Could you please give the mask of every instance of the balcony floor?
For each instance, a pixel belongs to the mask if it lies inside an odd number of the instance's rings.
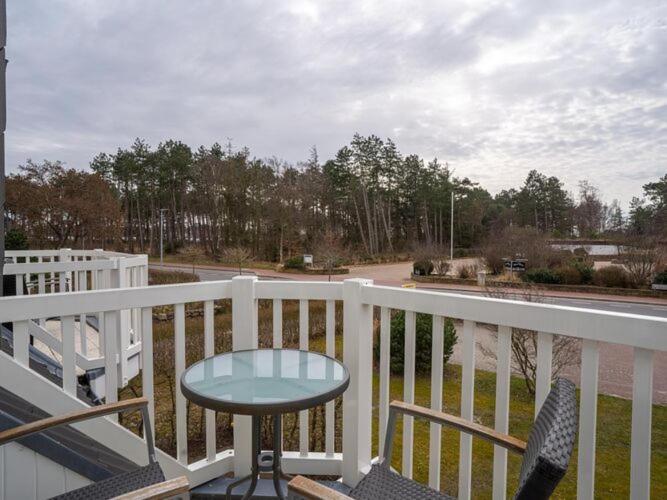
[[[196,500],[200,499],[202,500],[225,499],[227,485],[234,481],[236,478],[224,476],[208,482],[195,488],[190,491],[191,499]],[[253,499],[265,500],[278,498],[275,492],[272,479],[259,479],[257,486],[252,496]],[[350,488],[337,481],[318,481],[321,483],[339,492],[346,494],[350,491]],[[233,490],[232,499],[241,499],[250,484],[250,480],[240,485]],[[287,481],[281,480],[284,495],[287,497]]]

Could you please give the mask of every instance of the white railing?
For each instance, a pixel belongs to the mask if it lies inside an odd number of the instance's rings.
[[[383,441],[388,413],[390,344],[389,325],[392,310],[405,310],[404,400],[414,401],[416,313],[433,315],[433,364],[431,408],[442,409],[442,382],[443,322],[445,317],[463,320],[461,415],[468,420],[474,416],[475,323],[498,325],[495,429],[508,432],[510,371],[512,327],[537,331],[536,413],[539,409],[551,384],[553,335],[564,335],[582,339],[580,424],[577,479],[578,499],[594,498],[598,356],[600,343],[609,342],[634,348],[634,376],[631,434],[631,498],[649,498],[653,352],[667,350],[667,319],[489,298],[376,286],[367,280],[353,279],[338,283],[258,281],[255,277],[239,277],[226,281],[106,290],[3,299],[0,303],[0,322],[14,322],[14,362],[27,366],[28,321],[34,316],[61,317],[65,332],[63,338],[64,392],[72,397],[75,384],[72,319],[79,314],[100,314],[105,326],[106,368],[110,374],[114,371],[119,316],[123,310],[139,309],[143,332],[142,387],[154,415],[152,307],[173,305],[175,381],[186,368],[185,345],[185,305],[194,302],[204,302],[204,356],[213,355],[214,301],[227,298],[232,300],[232,350],[245,349],[258,346],[258,300],[273,300],[273,346],[280,347],[283,341],[282,301],[299,300],[299,347],[309,349],[308,303],[313,300],[326,301],[326,353],[335,354],[335,301],[343,301],[343,360],[350,372],[352,382],[343,397],[342,453],[334,450],[334,408],[330,402],[325,411],[325,452],[309,451],[307,412],[299,414],[299,450],[283,453],[286,472],[342,476],[345,483],[355,485],[371,464],[373,352],[373,308],[379,308],[380,328],[379,441]],[[249,472],[251,431],[248,417],[234,416],[234,449],[218,452],[216,448],[214,412],[205,412],[206,458],[193,464],[188,461],[186,400],[176,387],[176,461],[196,485],[232,469],[237,475]],[[462,499],[471,498],[472,438],[461,435],[460,444],[458,492]],[[494,448],[493,499],[505,498],[507,475],[507,455],[505,449]],[[440,429],[431,425],[429,449],[429,485],[440,487]],[[402,474],[412,475],[413,429],[410,417],[404,421]],[[119,385],[116,377],[106,377],[108,401],[116,400]]]
[[[148,260],[146,255],[136,255],[100,250],[74,250],[65,248],[52,250],[7,251],[3,274],[15,276],[16,295],[39,295],[146,286],[148,282]],[[98,329],[87,328],[87,314],[77,314],[79,341],[75,355],[76,366],[84,371],[105,366],[103,332],[105,327],[97,314]],[[134,370],[128,370],[128,363],[141,347],[141,327],[138,308],[120,312],[118,329],[120,333],[118,346],[121,384],[126,385]],[[62,349],[63,341],[47,329],[47,320],[53,316],[38,316],[29,326],[29,335],[40,341],[59,356],[64,356]],[[97,335],[98,352],[89,352],[88,335]],[[72,325],[64,322],[59,326],[60,337],[64,337]]]

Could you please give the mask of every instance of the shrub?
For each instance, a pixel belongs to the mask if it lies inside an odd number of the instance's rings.
[[[667,269],[666,269],[661,272],[657,273],[654,278],[653,281],[654,284],[658,284],[667,285]]]
[[[593,284],[597,286],[607,287],[622,288],[628,287],[630,284],[630,275],[622,267],[616,266],[606,266],[595,271],[593,277]]]
[[[8,230],[5,236],[5,250],[28,250],[28,239],[24,232],[19,229],[13,228]]]
[[[443,276],[447,274],[451,266],[447,258],[443,257],[439,257],[433,260],[435,271],[438,275]]]
[[[458,277],[462,279],[472,279],[476,278],[477,273],[479,269],[476,264],[471,264],[469,265],[463,265],[458,268],[457,273]]]
[[[426,276],[432,274],[434,268],[433,264],[431,260],[418,260],[413,263],[413,273],[416,275],[421,275]]]
[[[303,260],[303,256],[299,255],[300,256],[295,256],[286,260],[284,264],[284,267],[290,269],[300,269],[300,270],[305,268],[305,265]]]
[[[583,284],[589,284],[593,281],[594,268],[591,263],[586,260],[576,260],[571,263],[571,266],[575,268],[579,273],[581,278],[580,282]]]
[[[153,269],[149,269],[149,285],[159,285],[185,283],[198,282],[200,281],[199,275],[178,271],[166,271]]]
[[[557,277],[558,283],[570,285],[578,285],[582,284],[582,277],[580,272],[573,266],[562,266],[553,271],[556,277]]]
[[[425,314],[417,314],[416,321],[415,371],[419,374],[430,373],[431,365],[432,327],[432,316]],[[390,370],[392,374],[403,374],[404,364],[405,320],[405,311],[399,311],[392,317],[390,328]],[[444,326],[444,339],[443,362],[447,363],[453,352],[453,348],[457,339],[456,332],[452,319],[446,318]],[[375,359],[379,361],[380,346],[378,342],[374,348]]]
[[[534,283],[551,284],[560,284],[559,276],[555,272],[550,269],[546,268],[532,268],[523,273],[522,278],[525,281]]]

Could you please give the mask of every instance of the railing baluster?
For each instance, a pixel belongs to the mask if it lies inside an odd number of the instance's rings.
[[[462,364],[461,409],[461,416],[467,420],[473,421],[474,394],[475,347],[475,322],[468,320],[464,320],[463,329]],[[458,498],[466,500],[471,498],[472,442],[472,436],[461,432],[460,437],[459,476]]]
[[[58,291],[61,293],[67,292],[67,273],[65,272],[60,272],[58,273],[59,277],[59,287]]]
[[[405,337],[404,360],[404,401],[408,403],[414,403],[415,363],[416,337],[416,313],[412,311],[405,311]],[[401,474],[408,478],[412,478],[413,460],[413,436],[414,418],[406,415],[403,418],[403,425],[402,466]]]
[[[308,350],[309,317],[308,300],[302,300],[299,301],[299,348],[302,350]],[[309,436],[308,432],[309,414],[309,410],[303,410],[299,412],[299,450],[301,455],[303,456],[307,455],[309,446]],[[301,363],[300,369],[306,366]]]
[[[87,356],[88,351],[87,344],[87,336],[86,313],[80,315],[79,319],[80,333],[80,349],[83,356]],[[88,287],[87,284],[87,271],[79,271],[79,291],[86,291]]]
[[[594,494],[596,431],[596,425],[598,390],[599,345],[597,341],[584,340],[582,344],[581,361],[581,383],[578,442],[577,496],[578,500],[594,499]]]
[[[204,302],[204,354],[206,358],[214,356],[214,302],[210,300]],[[215,460],[216,454],[216,412],[207,408],[205,411],[206,424],[206,449],[207,459],[210,463]]]
[[[15,280],[15,287],[16,295],[18,296],[22,296],[23,294],[24,275],[22,274],[17,274]]]
[[[654,351],[641,348],[634,348],[633,390],[631,440],[631,474],[630,497],[634,499],[650,499],[651,433],[653,384],[653,363]]]
[[[175,357],[175,372],[176,412],[176,436],[177,460],[186,466],[188,461],[187,448],[187,409],[186,400],[181,391],[180,386],[180,380],[182,375],[185,370],[185,315],[184,304],[174,304]]]
[[[27,321],[19,321],[13,322],[13,355],[17,362],[24,366],[29,367],[29,322]]]
[[[141,355],[142,367],[142,395],[148,399],[148,407],[152,430],[154,437],[155,419],[154,390],[153,363],[153,338],[152,334],[153,328],[152,307],[141,308],[141,315],[143,335]]]
[[[432,321],[432,349],[431,372],[431,409],[438,411],[442,411],[443,371],[444,339],[444,318],[440,316],[433,316]],[[429,486],[436,490],[440,490],[441,438],[441,426],[434,423],[430,423],[429,454]]]
[[[38,291],[39,295],[47,293],[46,292],[45,273],[39,273],[38,276]],[[46,322],[45,318],[39,318],[38,322],[41,327],[44,328]]]
[[[101,315],[104,322],[103,339],[105,363],[105,399],[107,403],[117,402],[118,377],[117,354],[118,332],[118,311],[107,311]],[[110,417],[117,421],[117,416],[113,415]]]
[[[510,327],[499,325],[497,339],[497,351],[495,413],[495,430],[506,434],[508,433],[509,413],[510,377],[511,373],[511,349],[512,331]],[[494,444],[493,481],[493,500],[502,500],[506,499],[507,469],[507,449]]]
[[[65,316],[61,318],[62,340],[62,353],[63,379],[63,390],[70,395],[76,396],[76,362],[75,339],[75,316]]]
[[[325,453],[329,456],[333,455],[335,447],[335,401],[329,401],[325,407]],[[331,300],[326,300],[326,354],[334,359],[336,347],[335,342],[335,301]]]
[[[283,326],[282,311],[282,299],[273,299],[273,306],[273,347],[276,348],[282,348],[282,330]]]
[[[551,388],[552,366],[552,356],[553,334],[542,332],[537,332],[537,339],[536,368],[535,395],[535,416],[536,418]]]
[[[380,458],[383,458],[385,438],[389,407],[390,371],[390,334],[391,310],[383,306],[380,311],[380,368],[379,391],[379,417],[378,454]]]

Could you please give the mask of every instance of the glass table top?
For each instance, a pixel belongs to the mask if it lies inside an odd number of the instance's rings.
[[[349,374],[344,365],[333,358],[318,353],[289,349],[261,349],[229,352],[205,359],[193,365],[185,371],[181,379],[181,387],[186,398],[206,408],[242,414],[266,414],[285,413],[313,407],[333,399],[345,390],[349,382]]]

